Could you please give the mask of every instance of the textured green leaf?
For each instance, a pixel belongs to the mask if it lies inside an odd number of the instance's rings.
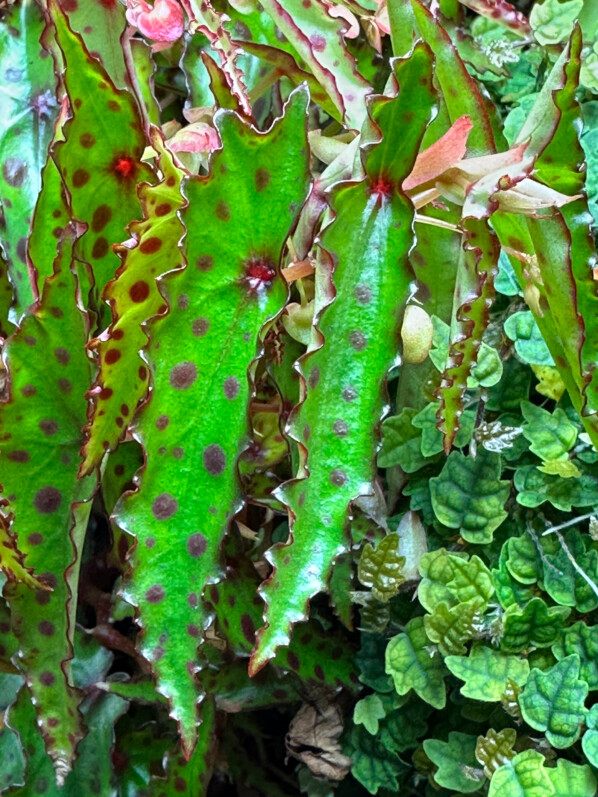
[[[139,477],[140,489],[117,506],[116,522],[139,540],[133,556],[133,579],[127,586],[127,597],[139,607],[144,631],[140,650],[154,665],[160,691],[168,697],[188,751],[194,747],[197,689],[194,679],[197,645],[210,618],[200,599],[204,585],[219,578],[219,544],[232,515],[239,509],[241,495],[236,478],[236,461],[248,434],[247,407],[250,391],[247,375],[263,324],[282,307],[286,290],[276,270],[287,235],[306,192],[305,91],[293,94],[285,115],[268,134],[258,134],[228,110],[217,114],[223,149],[214,157],[210,176],[190,178],[184,189],[190,205],[181,214],[188,231],[185,246],[188,267],[163,279],[160,286],[171,312],[151,323],[146,357],[154,386],[152,398],[140,414],[135,433],[146,451],[146,466]],[[246,238],[249,227],[254,230],[253,241]],[[227,428],[226,438],[219,436],[218,429]],[[162,562],[168,561],[168,579]]]
[[[475,754],[477,761],[483,766],[486,777],[490,779],[497,769],[515,757],[515,752],[513,748],[517,739],[517,732],[512,728],[505,728],[498,732],[490,728],[485,736],[479,736],[477,740]]]
[[[287,642],[291,624],[304,617],[309,598],[324,588],[332,562],[347,547],[346,533],[352,502],[362,496],[374,495],[375,461],[379,419],[383,411],[382,392],[388,370],[396,359],[396,338],[400,306],[408,297],[410,277],[406,259],[412,240],[412,206],[398,188],[411,167],[429,117],[431,105],[431,55],[424,46],[417,47],[409,61],[397,62],[395,69],[401,91],[395,99],[379,101],[372,112],[374,120],[385,136],[382,143],[372,148],[365,160],[366,180],[339,188],[334,197],[335,221],[323,232],[315,308],[324,345],[301,360],[307,394],[293,420],[292,435],[301,442],[300,477],[282,487],[279,495],[291,510],[291,542],[270,550],[269,557],[275,571],[261,589],[267,603],[265,628],[259,632],[250,670],[254,672],[270,658],[278,646]],[[401,125],[406,113],[411,123],[405,128]],[[414,111],[413,95],[417,89],[418,103]],[[338,261],[332,278],[332,258]],[[333,283],[337,292],[331,303]]]
[[[420,562],[420,571],[422,579],[418,589],[418,598],[423,607],[431,613],[440,602],[445,602],[450,606],[480,598],[487,604],[494,592],[490,571],[476,554],[470,558],[464,553],[449,553],[443,548],[422,556]]]
[[[552,413],[528,402],[522,402],[521,409],[525,422],[523,426],[523,434],[530,444],[530,450],[543,460],[556,460],[566,458],[567,454],[573,447],[577,438],[577,427],[571,423],[562,409],[558,408]]]
[[[506,566],[511,576],[522,584],[531,585],[542,579],[543,571],[542,559],[544,553],[537,537],[524,532],[520,537],[512,537],[505,542]]]
[[[358,578],[363,585],[372,589],[372,593],[375,598],[382,601],[387,601],[398,593],[401,584],[406,580],[402,572],[405,564],[405,557],[400,555],[400,537],[398,533],[392,533],[381,539],[375,549],[370,543],[366,543],[360,557],[358,569]]]
[[[381,723],[380,740],[388,750],[400,753],[417,746],[419,740],[425,733],[427,729],[427,724],[424,718],[429,714],[429,706],[417,700],[409,700],[400,708],[391,712]]]
[[[386,671],[393,679],[396,690],[400,696],[406,694],[412,689],[423,700],[438,709],[443,708],[446,702],[446,691],[444,681],[445,670],[441,656],[436,652],[430,651],[430,641],[427,637],[423,617],[416,617],[407,624],[405,631],[392,638],[389,642],[386,651]]]
[[[56,31],[56,37],[65,61],[64,79],[73,114],[64,127],[65,140],[54,147],[53,156],[70,195],[70,204],[74,217],[89,226],[79,243],[81,255],[92,268],[99,293],[116,272],[118,259],[111,248],[112,244],[121,243],[126,237],[125,227],[131,220],[140,217],[140,204],[136,189],[139,182],[153,179],[152,170],[140,161],[146,144],[138,107],[130,92],[116,88],[109,75],[100,63],[90,56],[81,38],[70,29],[67,19],[56,0],[50,0],[49,6]]]
[[[422,430],[421,435],[421,454],[425,457],[430,457],[443,452],[442,434],[437,427],[437,419],[436,415],[438,408],[437,402],[432,402],[413,417],[412,425]],[[472,410],[466,410],[460,418],[460,428],[456,435],[454,442],[455,446],[461,448],[469,444],[473,433],[475,414]]]
[[[201,3],[197,0],[182,0],[182,4],[190,21],[189,29],[191,33],[198,31],[202,33],[209,41],[218,58],[220,69],[225,78],[230,94],[238,112],[247,118],[251,118],[251,106],[247,92],[244,75],[238,64],[238,48],[233,45],[229,31],[224,24],[225,19],[208,3]]]
[[[481,342],[476,364],[467,379],[467,385],[468,389],[475,389],[479,387],[488,388],[494,386],[500,381],[503,371],[502,361],[497,350],[483,342]]]
[[[574,530],[563,536],[563,542],[567,549],[559,545],[557,554],[546,556],[546,566],[544,570],[544,587],[547,593],[558,603],[565,606],[575,606],[580,612],[591,612],[598,606],[598,552],[594,549],[587,551],[582,536],[578,531]],[[585,575],[585,577],[574,567],[571,556]]]
[[[458,452],[451,453],[440,475],[430,480],[432,503],[437,519],[446,526],[458,529],[461,536],[469,542],[480,544],[491,542],[494,530],[503,522],[507,515],[503,508],[509,493],[509,483],[500,479],[500,456],[480,448],[475,459]]]
[[[1,247],[15,291],[15,309],[18,317],[34,299],[26,257],[27,241],[31,219],[41,184],[41,174],[58,109],[55,94],[55,78],[52,60],[39,42],[44,26],[44,20],[38,4],[32,0],[26,0],[11,6],[0,27],[0,116],[2,123],[0,130],[0,202],[3,213]]]
[[[184,229],[177,213],[185,204],[179,188],[183,173],[175,164],[172,155],[164,146],[159,132],[152,128],[152,145],[159,155],[159,166],[163,179],[154,187],[145,182],[138,188],[143,211],[143,221],[131,223],[129,232],[136,241],[135,247],[123,246],[118,249],[123,262],[116,279],[109,283],[103,295],[112,308],[113,321],[107,332],[95,340],[93,344],[99,352],[100,371],[92,392],[94,408],[84,452],[83,472],[89,472],[98,465],[107,450],[112,450],[124,435],[132,414],[147,391],[149,376],[147,368],[138,352],[147,344],[147,337],[141,325],[164,309],[164,299],[157,286],[156,279],[169,271],[182,267],[182,255],[178,248]],[[185,312],[186,295],[181,295],[178,310]]]
[[[405,771],[405,767],[396,753],[390,751],[374,737],[361,727],[356,727],[352,730],[350,738],[352,766],[351,773],[356,780],[371,794],[375,795],[380,788],[396,791],[398,787],[397,778]]]
[[[406,473],[413,473],[427,464],[425,457],[421,450],[423,443],[423,436],[415,427],[413,422],[418,413],[413,408],[406,408],[398,415],[389,417],[382,422],[382,446],[378,456],[378,463],[380,467],[392,467],[399,464]]]
[[[590,691],[598,690],[598,626],[588,626],[583,622],[579,621],[565,629],[552,647],[553,654],[560,660],[571,654],[578,654],[581,663],[580,675],[587,683]]]
[[[547,671],[543,672],[535,668],[531,672],[525,687],[520,697],[519,702],[524,720],[535,729],[545,732],[547,740],[555,747],[559,749],[571,746],[578,738],[585,715],[584,703],[588,693],[588,686],[586,682],[579,679],[580,659],[575,653],[564,658]]]
[[[343,35],[344,23],[328,14],[326,6],[319,0],[312,0],[308,7],[298,0],[264,0],[261,5],[274,21],[280,30],[290,42],[343,116],[348,127],[360,130],[366,116],[365,98],[373,89],[358,71],[353,57],[346,48]]]
[[[598,767],[598,730],[593,729],[589,729],[584,734],[581,741],[582,749],[586,757],[592,766]]]
[[[517,468],[514,478],[514,484],[517,491],[517,502],[523,506],[534,508],[548,501],[556,508],[569,513],[573,507],[592,507],[598,505],[598,472],[594,466],[587,466],[577,461],[578,466],[582,472],[581,476],[564,479],[562,477],[545,473],[534,466],[524,466]]]
[[[440,651],[444,657],[451,654],[464,655],[466,651],[464,643],[472,638],[475,634],[475,628],[482,616],[486,603],[480,598],[475,598],[470,601],[449,608],[446,603],[441,603],[435,606],[433,613],[424,616],[424,624],[427,635],[431,642],[437,644]]]
[[[87,320],[77,304],[77,280],[70,270],[73,241],[72,237],[62,240],[62,250],[55,264],[55,275],[47,280],[41,300],[24,319],[21,328],[7,341],[4,354],[11,379],[9,400],[0,406],[0,439],[2,443],[2,486],[15,519],[11,530],[16,536],[17,547],[27,556],[25,561],[53,591],[33,589],[15,582],[6,584],[4,593],[11,608],[13,628],[20,642],[21,667],[28,672],[42,730],[57,768],[68,769],[79,734],[76,696],[68,682],[75,607],[71,597],[77,586],[80,557],[95,479],[77,480],[81,434],[86,414],[85,393],[91,382],[91,364],[86,355]]]
[[[509,316],[504,326],[505,333],[514,343],[516,352],[524,362],[531,365],[550,366],[554,365],[553,359],[535,320],[533,314],[529,311],[519,311]]]
[[[458,732],[450,732],[446,742],[438,739],[426,739],[423,743],[424,752],[438,768],[434,775],[434,780],[442,787],[466,794],[476,791],[483,785],[485,778],[477,763],[475,756],[476,744],[476,737]]]
[[[529,673],[529,665],[526,659],[520,659],[513,655],[506,654],[483,645],[476,645],[471,650],[468,657],[456,656],[446,656],[445,664],[453,674],[465,682],[461,689],[461,693],[470,699],[488,702],[499,702],[505,693],[508,682],[511,681],[522,687],[526,683]]]
[[[376,694],[372,694],[360,700],[355,705],[353,715],[353,722],[357,725],[363,725],[368,732],[373,735],[377,735],[379,727],[379,720],[384,718],[387,715],[380,697]]]
[[[539,752],[530,749],[518,754],[508,763],[499,768],[494,774],[491,781],[488,797],[552,797],[555,791],[544,764],[544,758]]]
[[[553,786],[555,797],[592,797],[596,794],[597,784],[596,779],[590,767],[586,765],[579,765],[565,759],[559,759],[555,767],[551,767],[547,771]]]
[[[568,608],[559,606],[548,607],[543,599],[534,596],[522,609],[514,603],[507,609],[503,617],[504,627],[504,634],[501,640],[501,648],[506,651],[519,652],[524,650],[531,645],[535,647],[549,647],[554,643],[564,624],[570,612]]]
[[[499,558],[498,567],[492,570],[492,582],[494,587],[499,601],[505,610],[514,604],[521,607],[525,606],[532,596],[532,592],[530,588],[522,585],[512,577],[507,565],[507,545],[503,545]]]
[[[530,23],[536,39],[541,45],[556,44],[564,41],[569,37],[576,19],[583,6],[583,0],[565,0],[561,3],[556,0],[545,0],[541,3],[535,3],[530,14]]]

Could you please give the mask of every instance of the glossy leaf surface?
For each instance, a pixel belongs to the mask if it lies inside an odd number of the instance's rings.
[[[317,286],[316,307],[319,331],[326,342],[302,361],[306,395],[292,423],[292,436],[301,443],[302,466],[297,479],[282,487],[281,498],[289,506],[291,538],[286,545],[274,548],[269,555],[275,571],[261,590],[267,604],[265,628],[259,632],[251,666],[254,673],[273,656],[277,647],[288,642],[291,625],[304,617],[308,599],[325,587],[331,564],[347,547],[346,537],[351,501],[373,493],[378,422],[383,410],[382,394],[387,373],[396,358],[396,334],[401,303],[406,299],[410,277],[406,257],[412,242],[413,209],[398,188],[411,165],[413,154],[426,128],[432,103],[431,84],[416,112],[407,111],[414,88],[431,79],[431,56],[426,48],[418,47],[411,60],[397,65],[397,77],[401,88],[397,99],[381,101],[373,110],[373,118],[387,138],[365,156],[366,181],[338,189],[333,202],[336,218],[323,236]],[[409,113],[410,125],[397,141],[392,137],[405,113]],[[346,219],[361,219],[348,237]],[[363,418],[371,418],[372,425],[363,425]]]
[[[283,306],[286,289],[276,270],[285,240],[306,194],[305,92],[297,91],[289,102],[285,117],[266,135],[256,133],[231,112],[221,112],[218,122],[224,149],[214,159],[210,176],[190,178],[184,189],[189,205],[181,217],[188,231],[185,243],[186,268],[170,275],[159,284],[170,312],[149,326],[150,343],[146,353],[154,394],[140,415],[135,431],[146,452],[146,465],[139,477],[139,490],[122,503],[115,514],[119,525],[137,537],[132,579],[127,586],[128,599],[138,607],[144,631],[140,648],[157,674],[160,691],[168,697],[189,753],[194,746],[198,689],[195,682],[196,648],[210,617],[201,600],[205,584],[219,579],[219,543],[242,500],[236,474],[236,461],[248,434],[247,405],[250,394],[248,370],[258,348],[261,327]],[[272,162],[280,160],[286,167],[271,171]],[[218,433],[226,417],[227,437]],[[250,239],[245,232],[249,225],[254,232]]]

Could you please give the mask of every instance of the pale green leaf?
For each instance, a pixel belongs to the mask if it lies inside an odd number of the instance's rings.
[[[533,668],[519,701],[524,720],[534,729],[545,732],[547,739],[554,748],[561,749],[571,746],[579,736],[585,716],[584,703],[588,693],[588,684],[579,678],[580,668],[580,657],[574,654],[566,657],[545,672]]]
[[[478,790],[484,782],[485,778],[475,758],[476,742],[476,737],[458,732],[450,732],[446,742],[438,739],[428,739],[423,742],[424,752],[438,768],[434,775],[435,781],[442,787],[464,793],[470,793]]]
[[[371,694],[357,702],[354,708],[353,717],[354,724],[358,725],[362,724],[370,734],[374,735],[378,734],[379,720],[384,718],[386,713],[381,698],[376,694]]]
[[[529,749],[517,755],[509,762],[498,769],[494,774],[491,781],[488,797],[553,797],[555,790],[544,766],[544,758],[537,750]]]
[[[389,642],[386,651],[386,671],[393,679],[395,688],[399,695],[407,694],[412,688],[422,700],[439,709],[444,708],[446,701],[446,688],[444,682],[445,669],[440,654],[431,650],[431,643],[426,634],[423,617],[416,617],[407,624],[405,631],[392,638]]]
[[[530,23],[537,41],[543,45],[557,44],[566,40],[571,33],[574,22],[577,18],[583,6],[583,0],[565,0],[561,2],[557,0],[544,0],[543,4],[535,3],[530,15]]]
[[[501,652],[483,645],[479,645],[472,648],[468,657],[456,656],[447,656],[444,663],[454,675],[465,682],[461,689],[461,694],[471,699],[487,702],[499,702],[506,691],[509,680],[521,687],[526,683],[530,669],[526,659],[521,659],[514,655]]]

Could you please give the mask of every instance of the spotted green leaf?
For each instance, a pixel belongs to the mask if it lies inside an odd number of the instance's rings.
[[[520,652],[531,646],[540,648],[549,647],[555,642],[570,612],[569,608],[560,606],[549,607],[541,597],[534,597],[522,608],[516,604],[510,605],[503,616],[504,632],[501,641],[501,649],[511,652]]]
[[[439,476],[430,479],[432,503],[437,519],[447,527],[458,529],[460,534],[466,541],[479,544],[492,542],[493,533],[501,524],[508,514],[503,509],[509,493],[509,482],[500,480],[501,467],[499,455],[480,449],[475,459],[458,452],[451,452]]]
[[[14,706],[9,710],[8,723],[18,733],[22,746],[26,752],[25,783],[24,787],[11,789],[6,793],[12,797],[79,797],[84,794],[109,794],[112,786],[114,775],[110,754],[114,741],[114,724],[127,708],[127,702],[118,696],[110,694],[100,694],[92,703],[88,704],[85,713],[85,721],[89,732],[78,747],[78,756],[71,772],[64,778],[66,773],[58,771],[58,785],[52,763],[45,750],[35,722],[35,712],[27,688],[23,687]]]
[[[68,771],[80,733],[77,709],[78,699],[68,682],[75,608],[71,595],[76,590],[80,558],[95,478],[77,479],[82,428],[86,415],[85,393],[91,382],[91,364],[86,354],[87,318],[79,309],[77,280],[71,269],[73,234],[63,239],[53,276],[47,279],[40,302],[26,315],[19,330],[7,340],[4,355],[11,379],[9,400],[0,405],[1,478],[10,513],[15,517],[11,530],[16,536],[16,544],[25,556],[25,562],[50,589],[34,589],[23,583],[9,582],[3,590],[11,609],[13,627],[20,643],[20,665],[29,675],[29,684],[36,701],[40,726],[58,771]]]
[[[553,797],[555,791],[549,776],[548,771],[544,766],[545,757],[535,750],[530,749],[516,755],[513,759],[496,770],[492,777],[489,790],[488,797]]]
[[[409,621],[404,631],[391,639],[386,650],[386,672],[392,677],[396,690],[400,696],[406,694],[412,689],[423,700],[438,709],[443,708],[446,702],[446,691],[444,681],[445,670],[441,656],[431,648],[431,643],[426,634],[423,617],[417,617]]]
[[[262,6],[275,22],[280,30],[293,46],[342,115],[348,127],[360,130],[366,116],[365,98],[372,91],[372,87],[359,72],[355,61],[345,44],[343,33],[344,23],[330,15],[322,0],[311,0],[309,6],[298,0],[264,0]]]
[[[554,748],[561,749],[571,746],[579,737],[582,723],[585,717],[584,703],[588,693],[588,684],[579,678],[580,670],[580,660],[577,654],[571,654],[558,662],[546,672],[533,668],[520,698],[519,702],[524,720],[534,729],[545,732],[547,739]]]
[[[0,240],[0,245],[14,289],[16,315],[20,316],[34,299],[27,261],[27,240],[31,219],[41,184],[41,175],[52,133],[52,126],[58,111],[58,104],[55,97],[55,78],[52,59],[39,42],[45,24],[39,5],[33,0],[12,5],[0,27],[0,116],[2,123],[0,130],[0,203],[4,218]]]
[[[447,656],[444,663],[454,675],[465,682],[460,691],[465,697],[486,702],[499,702],[505,693],[508,682],[511,681],[522,687],[525,684],[529,674],[529,665],[526,659],[521,659],[513,655],[500,652],[484,645],[475,645],[467,657],[459,656]]]
[[[476,742],[475,736],[453,731],[449,733],[448,741],[443,741],[439,739],[426,739],[423,743],[424,752],[438,768],[434,774],[434,779],[441,787],[457,791],[464,794],[476,791],[483,785],[485,778],[475,758]]]
[[[129,231],[136,242],[134,246],[122,246],[117,249],[123,261],[116,279],[108,283],[104,295],[112,310],[113,320],[108,330],[92,343],[99,353],[100,369],[97,380],[91,392],[94,404],[93,414],[84,450],[83,472],[87,473],[97,466],[107,450],[112,450],[124,435],[132,414],[148,389],[149,372],[138,352],[147,344],[147,336],[141,327],[147,320],[163,311],[164,300],[155,280],[165,273],[182,266],[182,254],[177,246],[185,231],[177,214],[184,204],[180,189],[183,172],[174,162],[172,154],[165,147],[158,131],[152,127],[151,142],[157,153],[162,180],[154,186],[144,183],[138,188],[143,211],[143,221],[131,223]],[[185,311],[188,298],[184,293],[177,299],[179,310]]]
[[[594,465],[587,465],[577,461],[581,476],[564,479],[559,476],[546,473],[532,465],[525,465],[517,468],[515,472],[514,483],[517,493],[517,502],[523,506],[534,508],[544,504],[547,500],[556,508],[566,512],[571,511],[572,507],[594,507],[598,502],[598,471]]]
[[[9,581],[21,582],[31,588],[45,589],[46,585],[35,576],[31,568],[25,564],[25,556],[17,547],[15,536],[11,530],[12,516],[3,514],[1,507],[9,502],[0,498],[0,568]]]
[[[392,533],[381,539],[375,549],[370,543],[366,543],[359,560],[358,573],[359,582],[372,589],[373,596],[379,600],[387,601],[397,593],[405,578],[402,571],[405,564],[405,557],[400,555],[399,549],[400,545],[400,537],[398,533]]]
[[[588,626],[585,622],[579,621],[568,627],[564,631],[552,646],[552,651],[558,660],[562,659],[571,654],[577,654],[580,659],[580,675],[587,683],[590,691],[598,690],[598,626]]]
[[[181,755],[178,745],[166,756],[164,761],[165,777],[155,777],[152,781],[152,794],[167,797],[176,797],[182,793],[190,797],[205,797],[208,792],[208,787],[215,762],[217,750],[217,734],[215,702],[213,698],[208,698],[203,701],[201,712],[202,723],[199,729],[197,744],[191,756],[187,759]]]
[[[242,503],[235,463],[248,435],[247,406],[251,389],[247,372],[257,350],[261,327],[282,308],[287,290],[276,270],[288,232],[306,195],[305,91],[297,90],[288,103],[285,116],[266,135],[255,132],[230,111],[220,111],[216,117],[224,149],[213,158],[210,176],[189,178],[184,189],[189,205],[180,215],[187,229],[185,244],[186,267],[163,278],[159,284],[170,312],[148,326],[150,341],[145,355],[153,384],[153,396],[140,413],[135,432],[146,452],[146,467],[138,476],[139,491],[125,498],[115,511],[118,524],[138,539],[132,559],[134,576],[127,586],[127,598],[138,607],[144,630],[140,647],[156,672],[159,690],[168,697],[188,752],[192,751],[196,734],[196,648],[210,617],[200,597],[205,584],[219,579],[219,545],[229,522]],[[169,560],[168,579],[162,566]],[[227,428],[224,438],[217,430]]]
[[[82,0],[71,0],[62,6],[67,13],[69,24],[73,30],[82,37],[86,47],[94,56],[100,60],[104,68],[119,89],[127,88],[127,68],[125,62],[125,54],[126,50],[121,43],[121,37],[124,32],[126,24],[124,7],[116,0],[93,0],[89,2]]]
[[[79,243],[80,254],[91,266],[99,293],[113,276],[120,262],[110,247],[126,239],[126,224],[140,216],[141,210],[136,188],[139,182],[153,179],[152,170],[140,160],[146,144],[138,106],[130,92],[116,88],[111,78],[100,62],[91,57],[80,36],[72,31],[64,12],[56,0],[49,0],[50,13],[56,30],[56,38],[65,62],[64,80],[72,111],[72,117],[64,126],[65,141],[57,143],[53,151],[53,156],[70,195],[70,204],[74,218],[89,226]]]
[[[290,509],[292,540],[268,553],[275,571],[261,589],[267,605],[265,614],[266,626],[259,633],[250,669],[254,672],[272,657],[277,647],[288,642],[290,626],[305,616],[308,599],[325,588],[332,562],[347,548],[347,531],[352,502],[363,496],[376,496],[374,485],[378,424],[383,411],[382,391],[388,371],[396,357],[396,337],[401,305],[407,298],[411,279],[406,260],[412,241],[413,208],[398,188],[411,168],[432,107],[431,78],[431,55],[425,46],[418,46],[409,60],[397,63],[395,69],[401,90],[397,98],[378,101],[372,116],[386,137],[369,151],[365,159],[366,180],[338,188],[334,196],[335,221],[323,232],[318,270],[316,304],[317,325],[324,344],[301,360],[306,396],[293,420],[292,435],[300,442],[301,462],[298,478],[281,487],[280,496]],[[418,99],[415,111],[412,98],[417,86]],[[406,113],[410,121],[407,127],[401,125]]]

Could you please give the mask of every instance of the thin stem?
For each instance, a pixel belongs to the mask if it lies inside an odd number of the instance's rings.
[[[595,513],[592,512],[585,515],[574,518],[567,521],[559,525],[551,527],[543,532],[543,536],[553,533],[557,533],[562,530],[568,528],[593,517]]]

